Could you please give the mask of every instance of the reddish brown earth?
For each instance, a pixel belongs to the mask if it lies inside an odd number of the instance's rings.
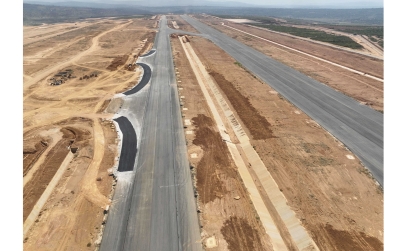
[[[226,145],[222,140],[203,95],[178,39],[171,38],[175,65],[179,70],[178,84],[180,95],[185,96],[184,107],[189,109],[182,111],[184,119],[190,119],[193,125],[185,126],[187,130],[193,130],[195,134],[186,134],[189,154],[196,153],[198,157],[194,158],[189,157],[190,163],[193,168],[194,181],[198,196],[197,201],[200,212],[199,216],[201,225],[203,242],[214,235],[219,245],[211,250],[272,250],[272,246],[267,235],[260,222],[235,165],[234,165]],[[237,247],[237,242],[244,243]],[[239,195],[239,200],[233,199]],[[228,247],[235,247],[234,249]]]
[[[347,155],[355,156],[339,142],[306,115],[278,94],[266,83],[262,83],[242,68],[235,64],[235,60],[209,41],[196,37],[191,37],[191,45],[215,80],[231,108],[250,137],[252,144],[288,201],[288,203],[321,250],[383,250],[383,193],[357,158],[349,159]],[[186,97],[184,106],[189,108],[188,112],[184,112],[186,117],[194,116],[188,114],[202,110],[200,102],[196,103],[201,92],[194,92],[195,84],[193,76],[184,77],[186,68],[191,69],[189,64],[183,58],[175,45],[175,60],[181,76],[183,89],[182,94]],[[273,137],[260,138],[250,126],[259,123],[259,115],[270,124],[261,126],[265,129],[270,130]],[[188,148],[189,152],[200,152],[189,144]],[[234,105],[241,100],[247,100],[246,105]],[[223,182],[225,176],[219,176]],[[237,92],[229,90],[233,87]],[[253,113],[248,109],[258,111]],[[203,226],[207,230],[207,223]],[[195,106],[189,107],[192,102]],[[184,61],[179,65],[179,60]],[[186,135],[189,140],[191,135]],[[206,209],[203,215],[207,215]]]

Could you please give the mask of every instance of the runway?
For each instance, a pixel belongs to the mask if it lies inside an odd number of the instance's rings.
[[[273,88],[293,104],[303,111],[340,141],[355,154],[370,171],[377,181],[383,186],[383,114],[378,112],[335,90],[251,48],[199,21],[184,14],[182,18],[226,52],[230,55],[244,67]]]
[[[155,52],[143,55],[140,59],[141,65],[144,69],[143,79],[149,77],[149,83],[136,92],[129,93],[124,99],[124,104],[119,114],[128,118],[137,132],[139,144],[136,163],[132,172],[118,172],[118,182],[100,248],[101,251],[118,250],[202,250],[199,224],[185,141],[175,76],[172,59],[172,55],[165,15],[160,21],[160,30],[157,34],[154,47]],[[151,76],[146,75],[146,64],[151,71]]]

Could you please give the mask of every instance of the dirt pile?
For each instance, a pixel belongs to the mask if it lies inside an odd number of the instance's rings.
[[[221,231],[224,237],[228,244],[228,250],[247,251],[251,251],[256,250],[261,247],[256,247],[257,243],[260,243],[260,236],[257,230],[251,227],[245,219],[236,216],[232,216],[225,221]]]
[[[241,120],[250,131],[253,139],[266,139],[274,137],[271,128],[270,130],[271,125],[265,117],[261,116],[259,112],[252,105],[247,97],[243,96],[241,92],[237,90],[234,86],[230,81],[226,80],[224,76],[214,71],[210,71],[209,73],[215,80],[218,85],[227,96],[231,104],[238,114]]]
[[[48,142],[40,140],[42,141],[35,143],[37,144],[33,144],[30,142],[24,142],[23,151],[23,176],[25,176],[36,162],[38,159],[47,148],[47,143]]]
[[[122,55],[124,56],[119,56],[115,57],[111,63],[106,69],[111,70],[109,71],[114,71],[118,69],[118,67],[124,65],[126,62],[129,56],[127,55]]]
[[[218,197],[222,197],[227,191],[221,179],[226,179],[235,175],[235,171],[232,167],[229,161],[229,152],[219,133],[214,128],[215,124],[211,118],[201,114],[200,114],[192,119],[193,124],[196,128],[195,131],[196,135],[193,144],[201,147],[203,151],[203,157],[197,165],[197,184],[200,200],[205,204],[213,200]]]
[[[34,206],[39,199],[42,194],[64,160],[69,151],[68,146],[70,146],[70,141],[75,139],[74,135],[67,130],[63,130],[64,135],[62,140],[61,140],[51,149],[45,162],[39,168],[34,174],[31,180],[24,186],[23,193],[23,221],[27,218]]]
[[[155,32],[150,32],[141,37],[141,41],[146,40],[145,44],[144,45],[140,51],[139,54],[140,55],[144,54],[146,52],[151,49],[152,45],[153,45],[156,34]]]
[[[383,243],[374,237],[368,236],[363,232],[351,231],[350,232],[334,229],[332,225],[328,224],[320,226],[320,230],[325,234],[323,235],[315,233],[317,241],[320,245],[321,250],[335,250],[340,251],[344,250],[361,251],[369,250],[373,251],[384,250]],[[329,236],[330,238],[322,240],[319,239],[323,236]],[[333,245],[327,245],[323,243],[330,243]],[[332,249],[332,246],[336,248]]]

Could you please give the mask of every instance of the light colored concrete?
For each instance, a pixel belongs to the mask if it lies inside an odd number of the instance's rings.
[[[287,250],[279,231],[263,201],[259,192],[238,150],[236,145],[232,143],[225,126],[209,93],[205,85],[205,77],[198,69],[199,65],[195,63],[192,57],[195,56],[194,52],[189,43],[183,43],[182,38],[179,38],[186,55],[195,74],[198,82],[209,107],[217,124],[218,129],[221,136],[227,145],[230,153],[238,169],[240,175],[248,192],[262,224],[266,232],[271,239],[271,243],[275,251],[276,250]]]
[[[38,216],[44,205],[47,201],[56,186],[64,173],[69,164],[72,160],[74,156],[72,152],[69,152],[60,166],[58,170],[50,182],[41,196],[37,202],[29,215],[25,221],[23,225],[23,234],[25,238],[25,236],[35,221]]]
[[[171,21],[172,24],[175,29],[179,29],[179,27],[176,22],[177,21]]]
[[[205,241],[205,247],[208,248],[213,248],[218,246],[217,240],[216,240],[215,236],[214,236],[207,238]]]
[[[296,216],[287,204],[287,200],[270,174],[262,161],[250,143],[250,140],[238,121],[227,103],[201,62],[189,44],[181,42],[188,57],[196,76],[198,80],[203,78],[198,78],[199,73],[195,73],[200,69],[201,74],[206,81],[199,81],[200,86],[207,84],[212,92],[234,131],[246,156],[262,185],[264,190],[270,199],[277,211],[280,217],[285,224],[292,238],[299,250],[319,250],[315,243],[301,224],[300,220]],[[240,162],[239,158],[243,161],[239,153],[236,147],[229,147],[231,143],[230,137],[226,133],[222,125],[218,127],[224,140],[225,139],[229,149],[234,159],[243,180],[251,195],[252,184],[254,184],[254,188],[258,191],[244,163]],[[275,229],[264,226],[268,234],[271,235],[268,231],[274,234]],[[213,104],[212,99],[206,97],[208,104]],[[218,113],[216,108],[212,109],[213,115]],[[207,93],[207,88],[203,87],[202,91]],[[240,171],[242,165],[245,170],[246,168],[247,173],[243,170]],[[260,196],[260,202],[265,206]],[[278,230],[277,234],[282,241]],[[280,244],[276,243],[274,247]],[[209,94],[204,95],[209,97]],[[222,119],[218,119],[222,122]],[[272,219],[268,213],[268,216]],[[277,250],[283,250],[280,248]]]

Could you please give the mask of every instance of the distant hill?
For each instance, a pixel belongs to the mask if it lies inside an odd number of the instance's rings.
[[[128,8],[107,8],[109,9],[99,8],[75,7],[55,6],[45,5],[29,4],[23,3],[23,25],[33,25],[43,23],[47,23],[64,22],[69,21],[73,22],[77,20],[87,18],[110,17],[132,16],[135,15],[151,15],[152,13],[146,10],[141,9],[132,7]]]
[[[273,17],[290,19],[305,20],[330,24],[338,24],[371,25],[383,26],[383,8],[357,9],[306,9],[302,8],[296,9],[281,8],[243,7],[198,6],[164,6],[156,7],[134,6],[133,3],[138,4],[141,2],[123,2],[125,5],[118,3],[108,4],[104,3],[74,2],[60,2],[56,3],[47,3],[44,5],[23,3],[23,12],[24,24],[31,24],[55,22],[72,21],[83,18],[106,17],[114,16],[116,17],[138,15],[150,15],[168,13],[183,14],[206,13],[211,15]],[[49,4],[74,5],[72,6],[55,6]],[[207,1],[199,1],[198,3],[207,3]],[[96,6],[96,8],[90,7],[91,6]],[[230,2],[233,4],[238,2]],[[183,1],[178,0],[176,2]]]

